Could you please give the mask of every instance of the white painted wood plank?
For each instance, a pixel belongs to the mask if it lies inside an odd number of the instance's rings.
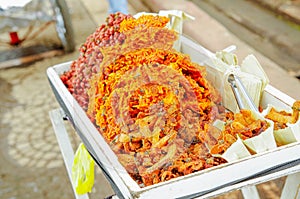
[[[286,181],[281,194],[281,199],[300,199],[300,172],[297,173],[289,175],[288,176],[286,179]]]
[[[56,109],[49,112],[50,117],[55,134],[62,154],[63,158],[67,171],[74,194],[76,198],[77,199],[89,199],[88,194],[86,194],[80,195],[76,194],[76,190],[72,182],[72,166],[74,158],[74,152],[68,135],[63,122],[63,114],[61,109]]]

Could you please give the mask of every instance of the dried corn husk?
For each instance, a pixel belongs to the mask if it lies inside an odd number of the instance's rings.
[[[258,135],[254,137],[244,140],[243,141],[243,142],[252,153],[259,153],[274,149],[277,147],[273,133],[274,124],[273,121],[266,119],[260,114],[256,112],[253,111],[252,113],[255,119],[265,120],[268,122],[269,126],[265,131]]]
[[[251,156],[251,154],[248,150],[243,141],[238,135],[236,140],[223,154],[219,155],[213,154],[215,156],[224,158],[226,161],[231,162],[241,159],[245,158],[246,157]],[[218,128],[219,130],[223,131],[225,127],[226,123],[220,120],[216,120],[213,125],[214,126]]]
[[[238,136],[237,140],[220,156],[225,159],[229,162],[232,162],[236,160],[242,159],[246,157],[251,156],[251,154],[248,150],[247,148],[244,144],[242,139]]]
[[[270,150],[271,150],[277,147],[273,133],[273,129],[274,123],[270,120],[265,119],[262,115],[256,112],[252,111],[251,110],[251,114],[254,120],[266,120],[269,125],[269,127],[263,132],[256,136],[246,139],[243,140],[237,133],[236,137],[236,141],[234,141],[226,151],[222,154],[220,156],[230,162],[250,156],[251,154],[260,153]],[[221,130],[225,128],[225,123],[221,121],[216,120],[214,124],[214,126],[215,126]]]
[[[287,127],[283,129],[274,130],[274,136],[276,141],[279,146],[289,144],[295,142],[300,141],[300,117],[298,117],[298,120],[294,123],[287,123]],[[270,112],[271,108],[275,108],[274,106],[269,104],[265,110],[261,113],[265,116]],[[278,111],[284,111],[288,113],[292,113],[292,108],[281,109],[277,108],[275,109]]]
[[[170,20],[170,22],[165,26],[168,28],[175,31],[181,35],[183,32],[183,24],[184,20],[192,20],[196,19],[192,16],[182,11],[178,10],[161,10],[160,12],[159,10],[159,15],[168,17]],[[181,43],[180,40],[177,40],[174,44],[174,49],[180,51],[181,47]]]
[[[254,103],[258,108],[262,94],[265,87],[269,82],[269,80],[263,69],[257,60],[254,55],[249,55],[245,58],[239,67],[238,62],[236,55],[224,51],[216,52],[216,56],[211,58],[212,59],[206,63],[213,68],[208,70],[209,76],[211,77],[210,82],[212,82],[216,88],[219,88],[222,94],[223,98],[223,103],[226,108],[234,112],[237,112],[238,108],[235,98],[227,81],[229,74],[233,74],[239,77],[250,96],[254,102]],[[247,104],[245,99],[242,100],[248,109]]]
[[[182,11],[178,10],[162,10],[158,12],[160,13],[150,13],[142,12],[138,13],[135,15],[133,16],[136,18],[140,17],[142,15],[156,15],[168,17],[170,20],[168,24],[167,23],[166,28],[173,30],[181,35],[183,32],[183,22],[186,20],[192,20],[196,19],[192,16]],[[180,51],[181,47],[181,43],[180,40],[177,40],[174,44],[173,48],[177,50],[178,51]]]

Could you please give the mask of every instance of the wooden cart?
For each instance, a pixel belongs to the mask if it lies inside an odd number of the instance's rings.
[[[60,80],[59,75],[68,70],[71,62],[50,67],[47,72],[50,84],[58,101],[62,108],[50,112],[53,127],[64,158],[69,177],[71,177],[71,167],[74,155],[65,129],[63,123],[63,118],[68,118],[90,153],[107,178],[116,194],[114,197],[124,198],[207,198],[217,196],[240,188],[244,197],[254,199],[259,197],[255,185],[276,179],[284,176],[288,176],[281,195],[281,199],[300,198],[300,143],[298,142],[279,147],[273,150],[269,151],[236,161],[208,169],[177,179],[144,188],[139,187],[132,179],[119,162],[116,156],[88,118],[85,113],[72,96]],[[270,103],[280,107],[284,107],[291,106],[295,100],[273,87],[269,85],[264,90],[260,106],[265,107]],[[182,37],[182,52],[189,55],[193,61],[202,64],[204,60],[208,59],[211,53],[200,45],[187,38]],[[75,194],[77,198],[88,197],[87,195],[79,196]]]

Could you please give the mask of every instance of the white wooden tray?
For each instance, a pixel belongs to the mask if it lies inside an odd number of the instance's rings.
[[[226,187],[231,187],[247,180],[253,179],[258,176],[269,175],[269,178],[274,178],[276,173],[282,176],[297,172],[293,169],[289,170],[283,170],[300,164],[300,144],[299,142],[276,148],[274,150],[254,155],[250,157],[230,163],[228,163],[164,182],[142,188],[131,178],[124,168],[119,162],[116,156],[91,122],[83,110],[69,92],[60,79],[60,74],[69,69],[71,62],[56,65],[48,68],[47,74],[50,84],[59,103],[69,118],[86,147],[94,158],[98,165],[106,175],[117,195],[121,198],[191,198],[215,192],[219,190],[227,190]],[[261,104],[263,108],[269,103],[279,107],[283,107],[290,106],[295,100],[271,86],[268,85],[263,93]],[[198,44],[187,38],[182,37],[182,52],[190,55],[193,61],[201,64],[205,63],[211,54],[210,52]]]

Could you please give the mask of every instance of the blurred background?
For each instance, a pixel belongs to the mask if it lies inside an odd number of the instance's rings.
[[[34,6],[25,6],[29,1],[8,1],[0,0],[0,136],[0,198],[7,199],[47,198],[51,199],[74,198],[74,196],[55,135],[49,117],[49,111],[59,107],[49,85],[46,74],[47,68],[57,64],[77,59],[79,54],[78,49],[85,40],[99,25],[104,23],[108,13],[108,2],[103,0],[96,1],[88,0],[65,0],[34,1]],[[233,44],[237,46],[237,54],[240,61],[248,54],[254,54],[262,65],[270,79],[270,84],[296,99],[300,99],[300,0],[294,0],[191,0],[187,1],[179,0],[128,0],[128,10],[131,15],[140,12],[156,12],[160,10],[171,9],[182,10],[195,17],[195,21],[185,21],[184,33],[208,49],[214,52]],[[98,167],[96,167],[96,183],[89,198],[104,198],[113,194],[111,187]],[[279,198],[285,178],[279,179],[257,185],[261,198]],[[65,122],[74,150],[78,147],[80,140],[68,122]],[[217,197],[220,198],[243,198],[239,190]],[[12,4],[16,6],[7,11]],[[17,6],[22,6],[22,10],[18,10]]]

